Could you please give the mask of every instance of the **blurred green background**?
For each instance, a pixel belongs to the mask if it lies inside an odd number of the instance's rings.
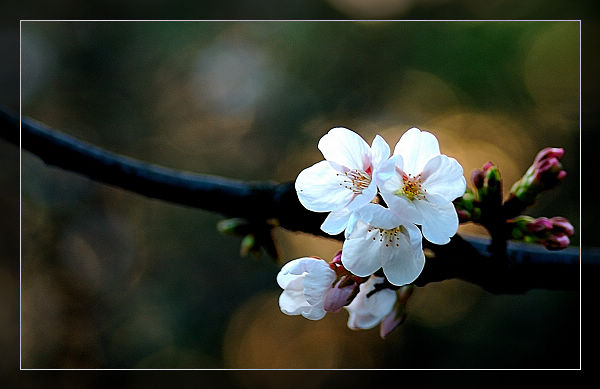
[[[444,152],[462,163],[466,176],[489,160],[499,165],[507,190],[529,165],[538,150],[546,146],[564,147],[567,178],[559,188],[547,194],[528,213],[534,216],[565,216],[579,227],[579,60],[579,23],[575,22],[237,22],[22,22],[22,114],[113,152],[177,169],[249,180],[293,181],[300,170],[321,159],[316,142],[333,126],[349,126],[370,142],[379,133],[393,146],[406,129],[415,126],[435,133]],[[218,215],[149,199],[44,165],[33,155],[22,153],[21,356],[22,368],[578,368],[580,364],[579,293],[537,290],[521,295],[493,295],[462,281],[448,281],[418,288],[410,302],[407,322],[383,342],[375,330],[355,332],[346,328],[347,312],[331,313],[318,323],[280,313],[277,302],[280,291],[274,279],[281,265],[264,256],[258,259],[239,258],[239,239],[217,233]],[[307,254],[331,258],[340,246],[340,242],[278,230],[276,234],[284,262]],[[271,387],[269,379],[259,375],[239,381],[241,387]],[[461,233],[482,234],[476,226],[464,225]],[[579,243],[578,228],[572,242]]]

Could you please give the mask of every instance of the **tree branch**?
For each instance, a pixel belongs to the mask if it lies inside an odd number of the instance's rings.
[[[326,215],[308,211],[298,201],[293,183],[247,182],[179,171],[142,162],[106,151],[49,128],[30,119],[22,118],[20,138],[22,148],[38,156],[47,164],[83,175],[95,181],[111,185],[153,198],[218,213],[230,217],[244,218],[256,223],[264,223],[275,218],[280,226],[291,231],[300,231],[341,240],[342,236],[330,237],[319,229]],[[565,290],[574,290],[578,288],[581,270],[580,253],[576,247],[560,251],[548,251],[541,246],[513,243],[508,244],[505,256],[492,255],[488,252],[489,240],[456,235],[448,245],[438,246],[424,241],[424,245],[435,254],[428,258],[424,270],[415,283],[420,286],[433,282],[454,278],[462,279],[476,284],[493,293],[521,293],[534,288]],[[0,109],[0,137],[19,146],[19,117]],[[597,272],[600,268],[600,255],[597,250],[584,251],[582,268],[587,272]]]

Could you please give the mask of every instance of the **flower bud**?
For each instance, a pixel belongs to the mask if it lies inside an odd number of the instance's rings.
[[[558,233],[562,233],[568,236],[572,236],[574,233],[574,228],[573,226],[566,218],[562,217],[554,217],[550,219],[550,223],[551,222],[553,227],[552,228],[553,232]]]
[[[381,338],[385,339],[390,334],[400,325],[405,321],[407,314],[404,305],[398,304],[392,311],[392,312],[385,317],[382,321],[380,327],[380,334]]]
[[[240,246],[240,257],[246,257],[250,254],[256,257],[260,256],[260,246],[257,242],[256,237],[252,234],[248,234],[242,238]]]
[[[460,223],[471,221],[475,221],[474,217],[476,208],[478,209],[479,204],[474,194],[468,187],[462,197],[457,198],[453,201]]]
[[[538,153],[533,163],[528,169],[521,179],[515,183],[511,189],[511,197],[515,197],[521,201],[526,206],[533,204],[542,191],[552,189],[557,185],[565,178],[567,173],[563,169],[562,165],[560,161],[564,154],[564,149],[560,148],[545,148]]]
[[[222,233],[227,234],[234,235],[243,236],[247,234],[251,231],[250,224],[246,219],[240,218],[230,218],[228,219],[220,220],[217,224],[217,230]]]
[[[324,299],[324,309],[327,311],[332,311],[334,312],[349,304],[359,292],[359,288],[360,284],[368,279],[368,277],[359,277],[354,275],[344,267],[341,261],[342,250],[339,250],[329,264],[330,268],[335,271],[336,279],[331,288],[326,293]]]
[[[476,189],[480,189],[483,187],[485,176],[485,174],[483,170],[475,169],[471,174],[471,180],[473,184]]]
[[[552,250],[560,250],[568,247],[570,241],[567,235],[550,235],[547,239],[542,242],[547,249]]]
[[[359,292],[359,283],[350,276],[343,276],[337,280],[337,282],[326,293],[324,299],[324,307],[325,311],[334,312],[349,304]]]
[[[542,244],[549,250],[557,250],[567,248],[570,242],[569,237],[573,235],[574,229],[568,220],[562,217],[554,217],[549,219],[545,217],[535,218],[528,216],[521,215],[506,222],[511,226],[511,232],[513,239],[522,240],[526,242]]]
[[[544,217],[541,217],[537,219],[530,218],[533,219],[525,224],[525,228],[530,232],[536,234],[543,233],[552,229],[552,223],[549,219]]]
[[[415,286],[411,284],[400,287],[400,288],[397,292],[397,299],[392,310],[382,321],[380,327],[380,336],[384,339],[395,329],[404,322],[407,316],[407,312],[406,308],[408,300],[413,293]]]

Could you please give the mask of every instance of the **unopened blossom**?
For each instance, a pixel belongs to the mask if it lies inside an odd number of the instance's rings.
[[[396,303],[397,295],[395,290],[385,289],[376,290],[376,285],[383,283],[385,279],[382,277],[372,276],[365,282],[360,285],[360,291],[350,304],[345,307],[349,313],[349,318],[347,324],[350,329],[369,329],[374,327],[390,314]]]
[[[342,250],[339,250],[332,260],[329,265],[335,272],[337,277],[332,286],[326,293],[324,299],[324,309],[327,311],[334,312],[338,311],[344,306],[349,304],[359,291],[359,284],[367,280],[367,277],[359,277],[353,274],[346,269],[341,262]]]
[[[277,281],[280,287],[284,289],[279,299],[280,310],[284,313],[290,315],[300,315],[312,320],[318,320],[324,317],[326,313],[323,307],[325,294],[331,287],[336,277],[335,271],[331,269],[328,263],[320,258],[308,257],[293,260],[284,265],[277,276]]]
[[[373,176],[381,163],[389,157],[390,149],[386,142],[378,134],[370,147],[361,136],[346,128],[337,127],[332,129],[320,139],[318,146],[325,159],[303,170],[296,179],[295,186],[299,200],[304,207],[315,212],[330,212],[321,227],[323,231],[333,235],[338,234],[354,224],[353,212],[371,202],[377,194],[377,187]]]
[[[561,160],[564,154],[564,149],[548,147],[541,150],[536,156],[533,163],[528,169],[521,179],[515,183],[511,189],[510,197],[515,197],[527,205],[533,204],[541,192],[555,187],[565,178],[567,174],[562,165]]]
[[[395,147],[393,156],[381,164],[376,174],[376,180],[383,198],[391,210],[414,223],[422,225],[422,232],[424,237],[431,242],[437,244],[447,244],[458,228],[458,216],[452,201],[465,193],[466,183],[461,165],[454,159],[440,153],[438,141],[433,134],[412,127],[401,138]]]
[[[407,303],[414,290],[415,286],[413,285],[407,285],[400,287],[396,293],[397,297],[394,307],[389,314],[385,316],[381,323],[380,330],[380,336],[385,339],[393,330],[403,323],[407,315],[407,308],[406,310]]]
[[[543,244],[548,250],[559,250],[568,247],[570,241],[569,237],[574,234],[574,228],[570,222],[564,217],[556,217],[548,218],[544,217],[536,218],[524,215],[508,220],[507,222],[511,229],[512,238],[525,241],[525,242]]]
[[[390,210],[378,204],[367,204],[358,212],[359,218],[352,232],[347,236],[343,246],[341,259],[343,266],[355,275],[363,277],[370,276],[381,268],[390,283],[399,286],[411,283],[419,276],[424,267],[425,258],[422,246],[422,238],[420,230],[413,224]]]

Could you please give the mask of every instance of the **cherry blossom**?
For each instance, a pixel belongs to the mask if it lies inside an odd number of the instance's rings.
[[[376,291],[375,286],[384,282],[384,277],[371,276],[366,282],[360,284],[360,291],[350,304],[344,307],[349,313],[349,318],[347,324],[350,329],[370,329],[381,323],[383,319],[391,313],[397,299],[396,291],[389,289],[381,289]]]
[[[290,315],[300,315],[312,320],[318,320],[324,317],[326,313],[323,307],[325,294],[331,289],[332,285],[336,278],[336,272],[332,270],[327,262],[319,258],[309,257],[298,258],[285,264],[277,275],[277,281],[280,287],[284,290],[280,296],[279,301],[280,308],[283,313]]]
[[[373,177],[381,163],[390,156],[390,147],[378,134],[370,147],[361,136],[346,128],[337,127],[332,129],[320,139],[318,146],[325,159],[303,170],[296,179],[295,186],[301,204],[309,210],[316,212],[330,212],[321,227],[323,231],[333,235],[339,234],[347,228],[349,233],[356,220],[354,216],[354,212],[372,201],[377,193],[377,186]]]
[[[420,275],[425,263],[425,257],[422,248],[422,239],[420,230],[413,224],[390,210],[378,204],[367,204],[358,212],[359,218],[355,227],[343,244],[341,260],[345,268],[353,274],[363,277],[370,276],[381,268],[389,282],[398,286],[411,283]]]
[[[433,134],[412,127],[401,138],[395,147],[393,156],[379,166],[375,178],[381,194],[390,209],[414,223],[422,226],[422,234],[429,241],[436,244],[447,244],[458,229],[458,217],[452,201],[463,195],[466,189],[466,183],[461,165],[454,159],[440,153],[439,146],[437,139]]]

